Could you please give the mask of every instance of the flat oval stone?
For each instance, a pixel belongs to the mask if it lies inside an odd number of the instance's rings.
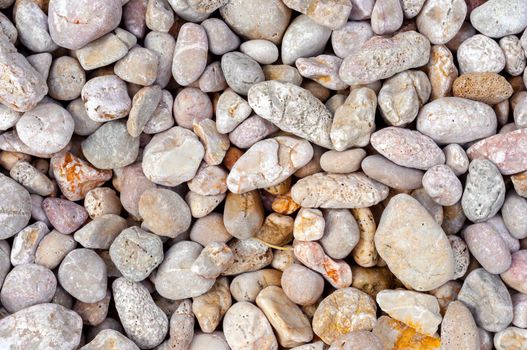
[[[230,88],[237,93],[244,95],[247,95],[249,90],[253,85],[263,81],[265,79],[264,74],[259,64],[249,56],[240,52],[229,52],[222,56],[221,61],[221,67],[226,81]]]
[[[428,62],[430,54],[430,43],[426,37],[414,31],[408,31],[397,34],[391,38],[374,37],[364,43],[360,49],[352,53],[344,59],[339,71],[340,78],[349,85],[360,84],[367,84],[382,79],[386,79],[400,72],[425,65]],[[378,57],[378,60],[372,60],[371,57]]]
[[[95,218],[80,229],[74,233],[74,237],[75,241],[79,242],[83,247],[93,249],[109,249],[112,243],[121,232],[128,227],[126,220],[118,215],[112,214],[105,214]]]
[[[44,237],[39,244],[35,253],[35,263],[46,267],[50,269],[53,269],[58,266],[65,256],[76,247],[76,242],[70,235],[66,235],[54,230],[53,230]]]
[[[479,332],[473,317],[469,309],[460,301],[452,301],[449,305],[446,311],[441,328],[441,337],[442,349],[448,350],[467,349],[477,349],[479,346]]]
[[[215,279],[207,279],[200,276],[191,271],[191,267],[193,263],[198,257],[203,247],[197,243],[188,241],[182,241],[172,246],[165,254],[165,258],[157,270],[155,281],[155,287],[157,292],[164,297],[169,299],[178,300],[198,296],[208,291],[214,285]]]
[[[104,350],[109,349],[114,345],[117,349],[124,350],[140,350],[135,343],[123,335],[118,331],[111,329],[105,329],[100,331],[94,339],[80,349],[81,350]]]
[[[527,157],[525,144],[527,146],[527,129],[521,129],[495,135],[482,140],[474,144],[466,151],[470,159],[476,159],[483,158],[492,161],[503,175],[509,175],[518,173],[527,170]]]
[[[241,194],[238,194],[230,192],[227,194],[227,198],[225,202],[223,217],[223,221],[228,232],[235,237],[241,239],[246,239],[255,235],[263,224],[264,216],[264,210],[260,196],[257,191],[252,191]]]
[[[375,245],[380,256],[384,259],[395,276],[405,284],[418,291],[428,291],[438,287],[453,278],[455,270],[454,256],[449,242],[444,232],[424,207],[416,200],[405,194],[393,196],[384,211],[375,234]],[[402,261],[399,256],[407,256]]]
[[[74,349],[79,346],[81,339],[83,323],[81,317],[76,313],[57,304],[45,303],[43,304],[35,305],[19,311],[0,320],[0,346],[6,348],[13,348],[20,347],[26,349],[45,350],[45,349],[68,350]]]
[[[47,197],[42,203],[42,207],[52,226],[62,233],[67,234],[73,233],[75,231],[85,222],[88,217],[86,210],[78,204],[64,199],[51,197]]]
[[[107,280],[107,271],[105,263],[94,251],[84,248],[80,248],[72,251],[65,256],[58,270],[58,279],[61,285],[67,292],[80,301],[87,303],[92,303],[97,302],[104,298],[106,294]]]
[[[250,40],[243,43],[240,47],[240,51],[250,57],[256,61],[261,64],[272,64],[277,60],[279,56],[279,52],[277,46],[273,43],[266,40],[258,39],[256,40]]]
[[[80,65],[86,70],[90,70],[102,67],[115,62],[124,57],[129,50],[127,44],[116,35],[112,33],[109,33],[96,40],[95,40],[79,49],[74,51],[76,57],[79,61]]]
[[[93,78],[87,81],[83,87],[81,93],[81,97],[86,109],[89,118],[97,122],[105,122],[116,119],[124,118],[131,110],[132,102],[127,92],[126,83],[116,75],[106,75]]]
[[[336,290],[321,301],[315,312],[312,323],[314,333],[320,337],[326,344],[331,344],[340,337],[352,331],[369,331],[374,327],[376,320],[376,305],[374,300],[367,294],[353,287]]]
[[[29,193],[26,189],[10,178],[2,174],[0,177],[0,209],[2,213],[0,216],[0,239],[5,239],[14,235],[27,225],[31,217],[31,199]]]
[[[495,165],[488,160],[480,159],[475,159],[470,164],[464,192],[461,201],[464,213],[468,219],[474,222],[481,222],[495,215],[499,210],[503,204],[505,199],[505,185],[502,177]]]
[[[313,305],[322,295],[324,287],[324,280],[319,274],[300,264],[293,264],[285,269],[282,274],[281,283],[284,292],[291,301],[299,305]]]
[[[204,28],[198,24],[192,23],[185,23],[180,28],[176,43],[172,65],[172,74],[177,83],[183,86],[187,86],[199,78],[205,69],[207,62],[207,55],[208,47],[207,34]]]
[[[226,340],[232,350],[258,349],[267,350],[278,350],[278,344],[270,324],[264,314],[259,308],[248,302],[237,302],[227,312],[224,317],[223,324],[223,328]]]
[[[190,131],[181,127],[174,127],[161,133],[155,135],[144,150],[142,166],[144,173],[148,179],[155,183],[167,186],[175,186],[194,177],[204,155],[204,147],[199,141],[196,135]],[[173,167],[172,164],[178,164],[178,167]]]
[[[366,152],[362,149],[356,148],[358,149],[352,149],[345,151],[328,151],[322,154],[320,158],[320,165],[322,169],[327,172],[336,173],[349,173],[357,171],[361,168],[361,163],[365,156],[366,156]]]
[[[508,99],[512,95],[513,91],[512,87],[503,76],[492,72],[486,72],[482,73],[467,73],[462,75],[455,80],[453,86],[453,95],[459,97],[483,102],[490,105],[494,105]]]
[[[327,208],[353,208],[368,207],[376,204],[385,199],[388,194],[388,188],[382,184],[376,181],[371,179],[362,173],[358,172],[349,174],[329,174],[319,173],[308,176],[300,180],[292,187],[291,194],[294,201],[304,207]]]
[[[388,127],[373,133],[370,141],[372,146],[381,154],[398,165],[417,169],[426,170],[431,167],[445,162],[445,156],[441,150],[432,139],[416,131],[394,127]]]
[[[188,87],[179,92],[174,100],[173,110],[173,114],[178,126],[183,127],[188,129],[192,129],[194,122],[198,123],[203,120],[212,118],[213,113],[211,101],[207,94],[196,88]]]
[[[286,31],[283,38],[281,48],[281,57],[284,64],[293,65],[298,58],[305,57],[315,56],[322,53],[331,35],[331,29],[317,23],[309,17],[305,15],[300,15],[291,22]]]
[[[417,169],[406,168],[396,164],[380,155],[372,155],[365,158],[361,163],[361,167],[365,174],[371,178],[385,185],[395,189],[404,190],[411,190],[419,188],[422,186],[423,172]]]
[[[467,6],[464,0],[446,1],[448,0],[433,0],[425,3],[418,15],[416,22],[418,30],[429,39],[432,44],[445,44],[449,41],[456,35],[464,21],[467,13]]]
[[[527,250],[520,250],[512,254],[512,262],[508,270],[504,272],[500,275],[502,280],[506,283],[506,285],[522,293],[527,293],[527,276],[525,268],[527,265]]]
[[[190,231],[190,239],[193,241],[205,246],[213,242],[228,242],[232,237],[226,229],[224,224],[223,217],[220,213],[215,213],[213,212],[198,218],[193,225]]]
[[[470,251],[474,257],[487,272],[494,274],[499,274],[505,272],[511,265],[511,255],[509,249],[496,230],[491,226],[485,223],[481,223],[471,225],[465,228],[463,232],[463,237]]]
[[[115,304],[119,318],[127,335],[137,344],[142,348],[152,348],[158,345],[163,341],[168,330],[168,320],[165,314],[155,303],[146,287],[141,284],[135,282],[129,281],[122,277],[120,277],[113,282],[112,287]]]
[[[78,49],[109,32],[118,26],[121,20],[122,10],[122,5],[120,0],[103,1],[84,1],[80,3],[74,4],[66,0],[55,0],[50,2],[48,12],[48,19],[50,35],[54,42],[63,47],[74,50]],[[92,16],[95,12],[98,16]]]
[[[458,295],[458,300],[462,301],[469,309],[474,316],[476,323],[484,329],[490,332],[498,332],[504,329],[511,323],[513,316],[513,311],[511,298],[505,286],[498,276],[486,272],[482,267],[473,271],[466,277],[461,290]]]
[[[508,0],[506,1],[492,0],[482,4],[474,9],[470,15],[470,22],[478,31],[487,36],[497,38],[512,34],[517,34],[523,31],[527,26],[527,5],[524,1],[518,0]]]

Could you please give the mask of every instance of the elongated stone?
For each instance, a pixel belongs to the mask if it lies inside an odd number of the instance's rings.
[[[461,301],[452,301],[449,305],[445,314],[441,328],[441,338],[442,348],[446,350],[471,349],[477,349],[479,346],[478,328],[470,311]]]
[[[172,65],[172,74],[177,83],[183,86],[187,86],[198,79],[205,69],[207,62],[208,41],[206,32],[204,28],[198,24],[192,23],[185,23],[181,28],[177,38]]]

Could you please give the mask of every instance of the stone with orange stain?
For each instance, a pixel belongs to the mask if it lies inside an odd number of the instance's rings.
[[[292,9],[308,16],[316,22],[329,28],[334,30],[343,26],[347,21],[352,9],[352,3],[348,0],[336,0],[332,1],[324,0],[285,0],[284,4]]]
[[[69,152],[51,158],[51,165],[54,177],[62,193],[71,201],[76,201],[84,198],[89,191],[103,184],[112,178],[112,170],[100,170],[94,167],[89,163],[76,156]]]
[[[490,72],[474,72],[460,75],[454,82],[453,87],[453,96],[460,97],[483,102],[493,106],[511,97],[513,93],[513,89],[510,83],[502,76],[496,73]]]
[[[525,198],[527,198],[527,171],[525,171],[511,176],[511,180],[513,184],[515,190],[517,194]]]
[[[49,230],[45,223],[41,221],[38,221],[33,224],[28,226],[19,232],[14,238],[11,250],[11,255],[10,259],[13,266],[32,263],[35,261],[35,253],[40,242],[49,231]]]
[[[431,47],[430,59],[426,67],[426,69],[431,85],[431,99],[433,100],[450,95],[453,83],[458,76],[458,70],[455,65],[453,56],[449,49],[444,45],[435,45]]]
[[[383,344],[385,349],[392,350],[439,350],[441,346],[441,342],[439,338],[435,337],[431,337],[417,332],[414,328],[409,327],[403,323],[386,316],[381,316],[373,329],[373,333],[380,339]]]
[[[339,289],[330,294],[322,300],[315,312],[312,323],[314,333],[320,337],[326,344],[331,344],[340,337],[352,331],[368,331],[374,328],[376,321],[376,312],[377,310],[375,302],[369,295],[353,287]]]
[[[277,64],[275,65],[266,65],[262,67],[265,76],[265,80],[275,80],[279,81],[283,83],[290,83],[299,86],[301,85],[303,79],[296,68],[292,66],[283,64]]]
[[[504,350],[525,349],[527,346],[527,330],[522,328],[514,327],[509,327],[495,334],[494,339],[494,344],[497,350]]]
[[[306,208],[302,208],[298,213],[295,219],[293,232],[295,239],[302,241],[315,241],[320,239],[324,234],[325,225],[325,221],[321,211],[317,209]]]
[[[291,196],[291,191],[283,195],[276,196],[272,203],[272,210],[280,214],[289,215],[300,209],[301,206],[293,200]]]
[[[121,332],[111,329],[102,329],[93,340],[81,348],[83,350],[139,350],[136,344],[121,333]]]
[[[255,237],[271,245],[282,246],[290,242],[293,238],[293,218],[289,216],[276,213],[272,213],[268,216],[267,216],[260,230],[256,233]]]
[[[244,153],[243,151],[233,146],[231,146],[227,151],[223,160],[223,165],[229,170],[231,170],[234,165],[237,161]]]
[[[342,62],[342,59],[336,56],[323,54],[315,57],[305,58],[298,58],[295,63],[296,66],[299,72],[302,76],[313,80],[325,87],[332,90],[341,90],[345,89],[349,86],[339,78],[338,71]]]
[[[290,177],[278,184],[265,188],[265,192],[266,191],[273,195],[280,195],[285,194],[290,190],[291,186],[291,177]]]

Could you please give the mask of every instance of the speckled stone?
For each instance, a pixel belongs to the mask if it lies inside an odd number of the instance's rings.
[[[201,329],[203,332],[212,333],[218,326],[223,316],[230,307],[232,303],[231,294],[229,288],[229,280],[225,277],[224,277],[217,280],[213,287],[203,295],[193,298],[192,311],[196,317]]]
[[[42,207],[52,226],[62,233],[67,234],[73,233],[75,231],[85,222],[88,217],[86,210],[78,204],[64,199],[49,197],[42,202]]]
[[[467,73],[462,75],[455,80],[453,86],[453,96],[460,97],[480,101],[490,105],[494,105],[508,99],[512,95],[513,91],[512,87],[502,75],[490,72],[476,73]]]
[[[242,95],[247,95],[249,90],[253,85],[263,81],[265,79],[264,74],[259,64],[249,56],[240,52],[230,52],[223,55],[221,59],[221,66],[226,82],[233,91]]]
[[[462,74],[476,72],[493,72],[498,73],[505,68],[506,60],[503,52],[496,41],[482,34],[476,34],[462,42],[457,51],[457,57],[460,71]]]
[[[11,251],[10,259],[13,266],[32,263],[35,261],[35,253],[38,246],[41,241],[49,232],[47,225],[43,221],[38,221],[19,231],[13,240]]]
[[[28,162],[24,161],[18,161],[11,169],[9,173],[12,179],[18,182],[27,189],[30,193],[39,195],[44,196],[50,195],[56,192],[56,187],[54,183],[44,174]]]
[[[144,128],[156,109],[162,97],[162,92],[160,87],[156,85],[153,86],[148,86],[141,89],[135,94],[132,102],[132,106],[127,121],[127,130],[132,137],[139,137]]]
[[[527,292],[527,276],[525,272],[527,264],[527,250],[520,250],[512,254],[512,262],[509,269],[500,275],[502,279],[506,285],[520,292],[525,293]]]
[[[470,311],[461,301],[453,301],[449,305],[445,314],[441,328],[441,338],[442,348],[446,350],[469,349],[477,349],[479,346],[478,328]]]
[[[82,88],[81,97],[85,105],[86,112],[91,120],[98,122],[104,122],[125,117],[130,112],[131,106],[131,100],[127,92],[126,83],[116,75],[107,75],[89,79]]]
[[[117,349],[124,350],[140,350],[135,343],[123,335],[118,331],[111,329],[102,329],[97,335],[94,339],[80,349],[81,350],[104,350],[111,349],[111,347],[116,346]]]
[[[343,26],[346,22],[352,9],[352,3],[348,0],[339,0],[331,2],[327,2],[318,0],[285,0],[284,4],[292,9],[308,16],[316,22],[329,28],[334,30]]]
[[[453,55],[447,46],[443,45],[433,45],[431,49],[430,60],[426,66],[426,70],[431,86],[431,99],[434,100],[443,97],[450,96],[453,82],[458,76],[458,70],[455,64]]]
[[[497,38],[512,34],[517,34],[523,31],[527,25],[527,5],[524,1],[514,0],[501,1],[497,0],[491,0],[475,8],[470,15],[470,22],[478,31],[487,36]]]
[[[58,266],[65,256],[76,247],[76,242],[70,235],[66,235],[54,230],[53,230],[42,239],[37,248],[35,255],[35,263],[46,267],[50,269],[53,269]]]
[[[226,276],[236,275],[245,272],[250,272],[258,270],[268,265],[272,262],[273,254],[271,249],[261,241],[251,238],[242,240],[236,239],[231,240],[228,244],[233,253],[234,261],[222,274]]]

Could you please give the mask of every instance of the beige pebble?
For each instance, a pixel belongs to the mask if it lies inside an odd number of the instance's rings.
[[[282,272],[274,269],[264,269],[256,271],[243,273],[233,278],[232,282],[230,286],[230,291],[234,299],[239,302],[241,301],[254,302],[260,291],[267,287],[272,285],[277,286],[281,286],[281,280]]]
[[[361,167],[365,174],[371,178],[385,185],[395,189],[404,190],[411,190],[422,187],[423,171],[400,166],[380,155],[373,155],[365,158],[361,163]]]
[[[320,239],[324,234],[325,225],[325,221],[321,211],[317,209],[301,208],[296,217],[294,222],[294,226],[293,233],[296,240],[305,241],[316,241]]]
[[[299,305],[312,305],[321,297],[324,289],[324,280],[319,274],[299,264],[293,264],[286,268],[283,272],[281,280],[281,285],[284,292],[291,301]]]
[[[200,327],[203,332],[210,333],[214,331],[218,326],[223,316],[230,307],[232,303],[232,300],[229,288],[229,280],[225,277],[224,277],[217,280],[213,287],[209,291],[202,295],[193,298],[192,311],[196,317]],[[192,344],[190,348],[192,350]]]
[[[256,191],[251,191],[242,194],[228,193],[225,203],[223,221],[228,232],[235,237],[241,239],[245,239],[254,236],[258,231],[262,225],[264,220],[264,210],[259,193]]]
[[[276,213],[272,213],[266,217],[264,223],[256,234],[255,238],[259,239],[266,243],[276,246],[282,246],[290,242],[293,238],[293,231],[294,219],[289,216]]]
[[[400,28],[403,23],[403,10],[401,6],[401,2],[396,0],[377,0],[373,8],[371,15],[371,20],[372,30],[378,35],[391,34]]]
[[[366,155],[366,152],[362,149],[358,148],[356,149],[352,149],[345,151],[328,151],[322,154],[320,158],[320,165],[323,170],[327,172],[336,173],[349,173],[354,172],[360,169],[360,165],[362,161]]]
[[[127,92],[125,82],[115,75],[108,75],[94,78],[87,81],[82,90],[81,97],[85,105],[88,116],[93,120],[99,122],[104,122],[125,117],[130,111],[132,104]]]
[[[226,229],[223,221],[223,217],[221,214],[213,212],[197,219],[193,225],[190,232],[190,239],[202,245],[202,246],[206,246],[213,242],[228,242],[232,237]]]
[[[234,261],[223,273],[223,275],[228,276],[236,275],[245,272],[252,272],[263,268],[271,263],[273,255],[272,250],[266,245],[257,239],[249,238],[244,240],[234,239],[229,242],[229,246],[233,253]]]
[[[180,29],[175,48],[172,66],[172,74],[177,83],[183,86],[187,86],[197,80],[201,75],[205,69],[207,62],[207,54],[208,48],[207,33],[203,27],[194,23],[185,23]]]

